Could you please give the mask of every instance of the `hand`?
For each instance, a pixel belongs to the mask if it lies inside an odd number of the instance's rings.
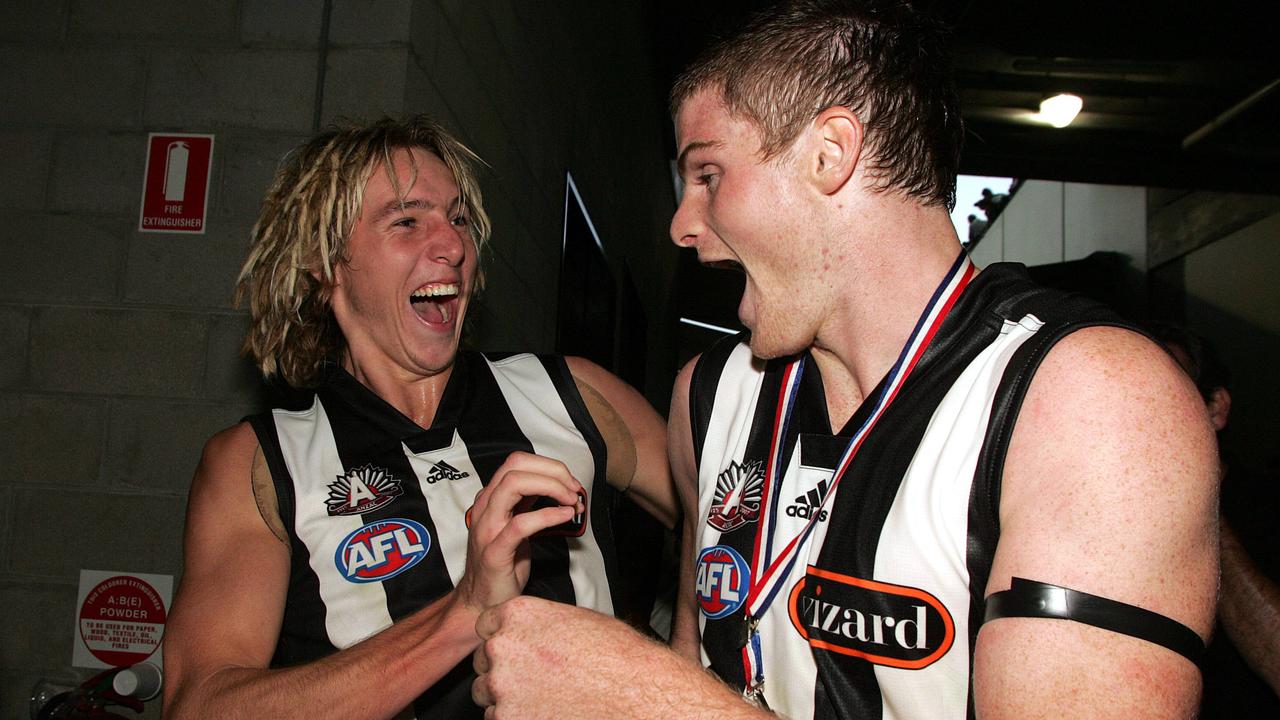
[[[472,698],[486,710],[486,719],[496,717],[500,706],[502,716],[526,718],[601,718],[613,712],[594,704],[619,700],[619,688],[629,688],[641,670],[623,659],[619,649],[637,646],[663,650],[616,620],[590,610],[529,597],[520,597],[482,613],[475,628],[483,641],[473,656],[474,667],[479,676],[473,684]]]
[[[482,641],[472,660],[478,676],[472,687],[472,699],[485,709],[485,720],[502,717],[584,720],[635,718],[757,718],[763,715],[743,702],[741,696],[689,661],[620,622],[594,611],[522,595],[482,613],[475,628]]]
[[[468,514],[470,527],[466,568],[457,588],[458,597],[466,605],[479,612],[520,594],[528,579],[530,569],[529,538],[537,532],[568,521],[586,510],[578,494],[584,491],[561,461],[521,452],[511,454],[476,497]],[[547,497],[559,502],[560,506],[522,512],[527,505],[526,498]]]

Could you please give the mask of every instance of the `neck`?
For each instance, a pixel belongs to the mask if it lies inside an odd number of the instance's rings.
[[[366,364],[358,363],[349,352],[344,355],[343,366],[354,378],[415,423],[425,429],[431,426],[439,406],[452,371],[452,365],[438,373],[424,377],[411,374],[396,366],[389,367],[374,363]]]
[[[811,350],[822,376],[832,428],[837,429],[843,426],[869,393],[892,368],[931,297],[959,255],[960,248],[946,211],[939,207],[925,207],[893,197],[880,197],[872,204],[880,207],[849,226],[860,228],[844,282],[840,284],[830,311],[819,329]]]

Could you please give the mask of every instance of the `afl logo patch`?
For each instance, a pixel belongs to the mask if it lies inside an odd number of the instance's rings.
[[[795,586],[790,593],[789,614],[793,626],[811,647],[865,660],[877,665],[913,670],[927,667],[945,655],[952,646],[955,635],[954,622],[946,607],[933,595],[921,589],[862,579],[823,570],[810,566],[805,576]]]
[[[425,527],[416,521],[400,518],[394,518],[369,523],[348,535],[339,545],[335,555],[336,566],[344,578],[353,583],[367,583],[383,581],[407,571],[423,559],[430,547],[430,537]]]
[[[401,482],[385,469],[369,465],[349,471],[328,486],[327,508],[329,516],[355,515],[373,511],[386,505],[403,494]]]
[[[697,562],[696,593],[701,612],[709,619],[721,619],[739,610],[745,601],[749,590],[750,572],[746,562],[736,550],[723,544],[704,549],[700,554]]]
[[[763,492],[764,476],[763,464],[759,459],[741,464],[734,461],[718,475],[712,503],[708,517],[708,524],[713,528],[723,533],[733,530],[746,523],[755,521],[759,516]]]

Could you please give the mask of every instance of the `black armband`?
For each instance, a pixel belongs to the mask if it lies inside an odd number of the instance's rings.
[[[994,593],[987,598],[984,622],[1004,617],[1048,618],[1069,620],[1127,635],[1162,646],[1182,655],[1199,667],[1206,647],[1199,635],[1185,625],[1160,614],[1135,606],[1055,585],[1013,577],[1010,590]]]

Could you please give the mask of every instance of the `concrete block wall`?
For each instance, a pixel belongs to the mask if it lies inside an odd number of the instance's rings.
[[[0,9],[0,229],[7,279],[0,287],[0,528],[0,598],[11,611],[0,616],[0,717],[26,717],[26,694],[39,677],[68,677],[80,568],[181,575],[180,542],[187,488],[205,438],[262,405],[262,385],[237,352],[246,317],[232,306],[232,288],[259,202],[281,154],[335,118],[428,112],[460,135],[490,163],[481,181],[496,230],[486,263],[489,286],[475,308],[474,342],[486,348],[553,350],[566,173],[572,171],[615,269],[631,268],[650,320],[650,398],[664,402],[674,368],[672,330],[663,327],[675,253],[665,237],[673,202],[661,139],[662,91],[648,85],[648,48],[619,38],[648,37],[640,9],[578,0],[538,4],[511,0],[333,0],[327,19],[324,4],[263,0],[138,0],[41,2],[14,0]],[[163,130],[216,135],[206,235],[143,234],[136,231],[147,134]]]
[[[260,385],[236,352],[244,319],[231,306],[231,289],[259,198],[281,152],[312,131],[321,15],[316,8],[311,36],[269,33],[270,3],[6,2],[0,38],[0,91],[6,99],[0,110],[0,241],[5,248],[7,281],[0,290],[0,460],[8,470],[0,481],[0,592],[11,611],[0,623],[0,716],[26,717],[26,694],[39,677],[69,678],[79,570],[96,569],[180,575],[181,535],[187,487],[205,437],[258,406]],[[136,232],[147,133],[156,130],[216,134],[207,234],[198,236]],[[295,18],[275,26],[289,31],[306,25]]]

